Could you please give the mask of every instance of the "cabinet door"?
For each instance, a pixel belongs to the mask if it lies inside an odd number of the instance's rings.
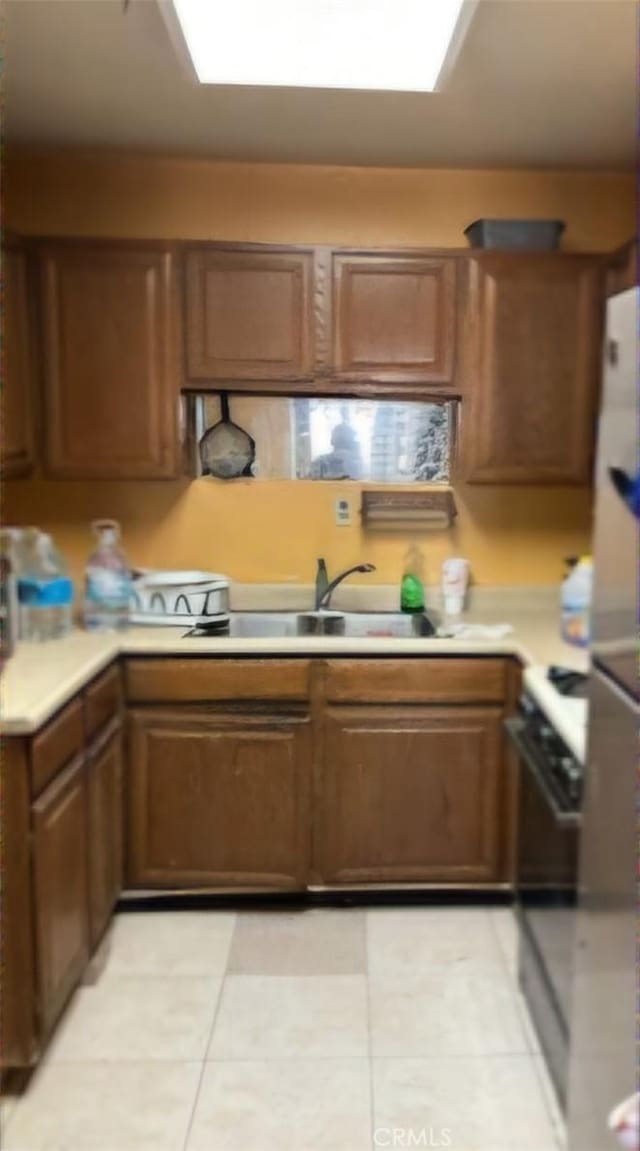
[[[313,360],[312,317],[312,252],[264,251],[203,247],[188,251],[186,258],[186,310],[187,374],[191,380],[259,381],[288,380],[310,377]]]
[[[584,483],[590,476],[601,352],[601,275],[598,263],[589,258],[547,254],[524,255],[492,253],[471,260],[470,321],[475,327],[467,399],[462,412],[462,443],[465,478],[471,482],[502,483]]]
[[[12,245],[2,249],[2,270],[4,298],[3,330],[4,334],[4,354],[2,386],[2,475],[6,477],[21,477],[29,474],[34,464],[32,417],[32,335],[30,322],[27,265],[26,252]]]
[[[120,721],[116,720],[89,751],[87,763],[89,864],[89,897],[90,943],[93,951],[106,929],[114,906],[122,890],[123,857],[122,844],[123,805],[122,794],[122,735]]]
[[[245,712],[226,715],[185,710],[148,709],[132,712],[130,721],[128,882],[131,887],[198,887],[303,888],[307,882],[309,846],[309,789],[310,747],[308,719]]]
[[[80,978],[88,959],[89,949],[85,770],[83,758],[77,757],[42,793],[32,807],[33,835],[33,867],[39,1020],[43,1033],[48,1032]]]
[[[173,477],[177,472],[177,422],[179,385],[175,333],[176,313],[171,252],[159,249],[77,243],[43,248],[40,254],[44,353],[43,364],[46,406],[46,465],[49,476],[64,478],[133,479]]]
[[[325,721],[319,854],[321,879],[329,883],[422,882],[458,883],[489,882],[499,877],[499,789],[501,770],[501,709],[489,707],[361,707],[328,708]]]
[[[335,253],[333,259],[333,371],[339,378],[410,384],[451,384],[454,362],[456,279],[456,261],[451,258],[440,258],[417,255],[370,254],[354,255]]]
[[[5,1068],[30,1066],[37,1054],[33,904],[31,896],[30,803],[28,741],[20,737],[3,736],[0,818],[0,837],[2,845],[2,884],[0,890],[0,1072]]]

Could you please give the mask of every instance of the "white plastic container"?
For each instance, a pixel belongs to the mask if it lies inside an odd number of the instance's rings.
[[[199,627],[215,624],[222,625],[229,620],[229,580],[227,576],[198,570],[192,571],[156,571],[144,572],[134,579],[132,586],[130,623],[147,624]]]
[[[591,556],[585,555],[580,558],[563,581],[561,595],[562,636],[565,641],[574,645],[584,647],[590,643],[590,619],[593,578],[593,565]]]
[[[463,612],[469,576],[470,565],[467,559],[459,557],[453,557],[444,561],[442,565],[442,590],[445,616],[450,617],[457,617]]]

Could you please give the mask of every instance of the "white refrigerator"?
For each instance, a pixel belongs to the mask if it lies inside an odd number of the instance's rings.
[[[636,969],[638,830],[637,786],[638,780],[638,567],[640,492],[638,453],[638,288],[610,298],[607,308],[602,403],[598,431],[594,539],[595,578],[592,623],[593,634],[588,747],[579,871],[579,905],[575,948],[568,1111],[569,1151],[606,1151],[623,1145],[607,1122],[614,1107],[637,1090],[638,995]]]

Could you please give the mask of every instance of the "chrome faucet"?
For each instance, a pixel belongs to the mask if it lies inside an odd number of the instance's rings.
[[[327,583],[328,579],[326,565],[324,559],[319,559],[316,579],[315,610],[329,609],[332,593],[339,584],[350,575],[357,572],[368,573],[376,570],[375,565],[367,563],[354,566],[342,572],[331,581]]]

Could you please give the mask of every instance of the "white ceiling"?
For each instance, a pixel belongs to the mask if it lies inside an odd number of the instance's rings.
[[[481,0],[443,92],[424,94],[201,87],[171,41],[156,0],[130,0],[126,12],[122,0],[5,0],[5,136],[11,140],[95,147],[120,147],[199,155],[209,158],[287,162],[447,167],[633,167],[636,130],[636,5],[634,0]]]

